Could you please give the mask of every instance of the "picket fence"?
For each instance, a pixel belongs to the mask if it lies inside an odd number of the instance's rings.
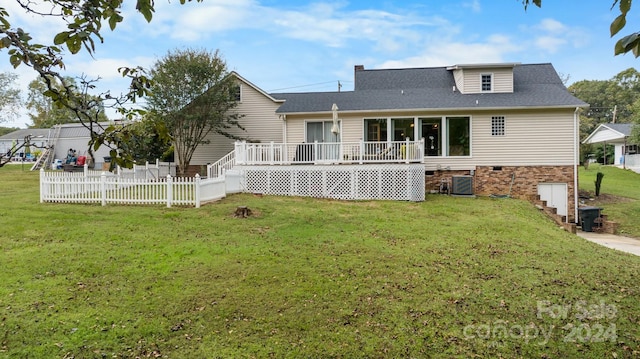
[[[157,159],[155,163],[151,163],[147,162],[142,165],[134,164],[132,168],[130,169],[117,166],[115,172],[117,174],[121,177],[141,179],[151,180],[155,180],[166,177],[168,175],[176,176],[176,164],[168,162],[161,162]]]
[[[40,202],[75,203],[99,203],[104,206],[110,203],[119,204],[164,204],[168,207],[175,205],[200,207],[201,203],[217,200],[225,197],[225,177],[204,179],[197,175],[193,177],[174,177],[170,175],[155,179],[138,178],[119,175],[108,172],[92,171],[85,167],[83,172],[65,172],[40,170]]]

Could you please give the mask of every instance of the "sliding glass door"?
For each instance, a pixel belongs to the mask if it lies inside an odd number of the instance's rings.
[[[340,134],[331,132],[333,121],[322,121],[320,122],[306,122],[306,142],[309,144],[318,143],[317,152],[315,155],[315,160],[338,160],[340,151]]]

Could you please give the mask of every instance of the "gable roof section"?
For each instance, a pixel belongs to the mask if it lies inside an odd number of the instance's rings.
[[[600,124],[582,143],[588,144],[595,143],[607,142],[616,143],[623,143],[625,139],[630,136],[632,129],[633,124],[613,123],[607,123],[605,124]]]
[[[234,76],[239,80],[252,88],[269,99],[275,102],[276,102],[280,103],[285,101],[282,99],[277,99],[273,97],[269,94],[264,91],[260,88],[244,78],[235,71],[233,71],[228,75]]]
[[[270,96],[286,101],[276,113],[301,113],[330,112],[332,104],[336,103],[341,111],[392,111],[430,109],[452,110],[459,109],[477,109],[556,108],[588,107],[588,104],[571,95],[567,90],[551,64],[531,64],[514,66],[514,93],[504,93],[461,94],[453,89],[455,83],[452,73],[445,67],[378,70],[359,70],[355,72],[355,80],[354,91],[339,92],[291,93],[274,93]]]

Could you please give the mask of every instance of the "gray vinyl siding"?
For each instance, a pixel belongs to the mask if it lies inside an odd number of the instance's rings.
[[[463,157],[425,157],[425,166],[429,171],[440,168],[459,169],[473,169],[477,166],[531,166],[554,165],[572,165],[574,161],[573,110],[528,110],[512,111],[494,111],[470,112],[459,111],[446,113],[429,112],[409,113],[379,113],[348,115],[341,115],[342,123],[342,142],[356,142],[363,138],[363,124],[365,118],[435,117],[447,116],[469,116],[471,120],[471,156]],[[300,143],[304,141],[304,129],[306,121],[330,121],[329,114],[317,117],[289,116],[287,122],[287,143]],[[491,116],[505,116],[505,136],[491,136]]]
[[[501,68],[483,69],[479,69],[474,69],[456,70],[459,71],[464,71],[462,80],[463,86],[461,87],[466,94],[475,93],[481,93],[481,75],[486,74],[492,74],[492,92],[497,93],[513,93],[513,69],[511,68],[499,69]],[[456,83],[459,84],[459,81],[456,77]]]
[[[500,93],[511,93],[514,91],[513,86],[513,68],[507,69],[496,69],[493,73],[493,92]]]
[[[472,122],[471,157],[425,157],[426,169],[434,169],[448,167],[452,169],[472,169],[476,166],[530,166],[553,165],[574,165],[574,134],[573,111],[541,111],[499,112],[471,114]],[[491,120],[491,116],[505,116],[505,136],[491,136]]]
[[[234,111],[245,116],[238,121],[246,129],[232,128],[227,131],[235,135],[251,141],[262,142],[283,142],[283,122],[275,112],[280,105],[280,103],[275,102],[249,85],[242,83],[241,88],[242,99]],[[234,140],[218,134],[210,134],[207,138],[211,143],[199,145],[194,154],[190,163],[192,165],[205,165],[216,161],[227,154],[234,149]]]
[[[464,74],[463,70],[459,69],[455,70],[453,70],[453,74],[455,83],[458,90],[464,93]]]

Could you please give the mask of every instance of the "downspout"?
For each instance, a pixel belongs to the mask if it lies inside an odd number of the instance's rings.
[[[574,114],[574,222],[578,224],[578,177],[579,155],[579,142],[578,144],[579,136],[578,130],[579,128],[579,115],[580,107],[576,107]],[[568,217],[567,222],[568,224]]]

